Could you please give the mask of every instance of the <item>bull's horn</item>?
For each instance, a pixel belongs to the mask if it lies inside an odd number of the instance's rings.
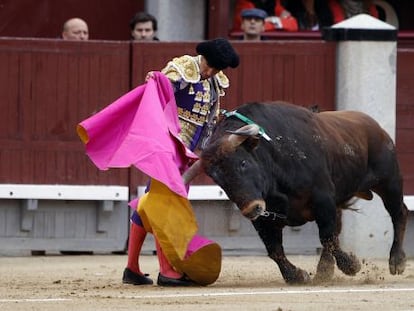
[[[251,124],[243,126],[235,131],[226,131],[232,134],[228,136],[228,141],[233,145],[231,146],[236,147],[243,143],[249,136],[256,136],[259,134],[260,130],[259,126],[256,124]]]
[[[182,176],[184,184],[188,184],[189,183],[202,172],[202,165],[201,160],[197,160],[191,167],[184,172]]]

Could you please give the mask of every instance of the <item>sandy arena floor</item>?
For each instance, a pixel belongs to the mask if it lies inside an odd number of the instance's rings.
[[[336,269],[334,280],[323,286],[290,286],[285,284],[276,265],[265,256],[228,256],[224,255],[221,274],[216,283],[207,287],[179,288],[166,288],[155,285],[149,286],[123,285],[120,279],[127,259],[126,255],[86,255],[78,256],[48,255],[46,256],[0,257],[0,311],[40,310],[44,311],[79,310],[180,310],[261,310],[281,311],[360,310],[372,311],[385,310],[414,310],[414,260],[409,260],[404,275],[392,276],[388,273],[387,262],[379,260],[363,261],[363,269],[356,277],[347,277]],[[318,260],[317,256],[288,256],[292,262],[313,274]],[[158,265],[156,256],[142,256],[141,265],[144,271],[150,273],[152,278],[156,280]]]

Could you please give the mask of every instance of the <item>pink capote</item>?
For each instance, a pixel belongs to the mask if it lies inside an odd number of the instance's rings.
[[[178,136],[180,129],[177,108],[171,83],[166,76],[159,72],[154,72],[154,78],[121,97],[101,111],[80,123],[77,128],[78,134],[86,145],[86,153],[96,166],[103,171],[110,168],[134,166],[144,173],[158,180],[175,192],[183,197],[187,197],[187,190],[181,178],[181,173],[187,166],[189,162],[196,160],[197,156],[188,149]]]
[[[124,95],[101,111],[80,123],[77,128],[78,135],[86,145],[86,153],[96,166],[103,171],[110,168],[134,166],[154,179],[150,191],[139,200],[142,220],[147,230],[153,232],[157,237],[166,256],[175,266],[178,270],[186,274],[200,285],[207,285],[213,283],[218,278],[221,267],[221,247],[216,243],[196,234],[197,228],[196,219],[187,197],[188,189],[184,184],[181,175],[191,161],[197,160],[197,156],[188,149],[178,136],[180,129],[177,108],[171,84],[167,77],[156,71],[153,79]],[[162,193],[157,192],[163,184],[172,192],[166,191]],[[129,203],[133,208],[137,207],[138,199]]]

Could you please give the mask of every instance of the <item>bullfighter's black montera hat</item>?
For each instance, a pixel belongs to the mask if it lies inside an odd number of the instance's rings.
[[[209,66],[218,70],[222,70],[228,67],[235,68],[239,65],[239,57],[229,41],[223,38],[217,38],[212,40],[202,42],[197,45],[196,48],[197,53],[205,57]]]

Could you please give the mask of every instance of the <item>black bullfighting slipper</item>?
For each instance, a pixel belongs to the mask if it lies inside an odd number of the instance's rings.
[[[128,268],[125,268],[123,275],[122,281],[126,284],[141,285],[149,285],[153,284],[153,280],[147,277],[147,275],[143,275],[136,273],[135,273]]]
[[[157,283],[159,286],[172,287],[176,287],[195,286],[196,284],[185,276],[180,277],[182,278],[176,279],[170,278],[162,275],[159,273],[157,281]]]

